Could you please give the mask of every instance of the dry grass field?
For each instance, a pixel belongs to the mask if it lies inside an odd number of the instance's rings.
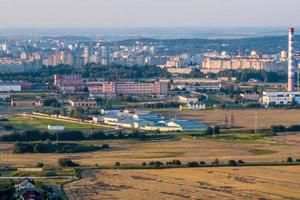
[[[191,199],[195,200],[206,199],[300,199],[300,166],[286,166],[284,167],[265,167],[215,168],[181,169],[147,170],[113,170],[87,171],[83,172],[83,179],[67,184],[64,188],[70,200],[94,200],[99,199],[114,200],[118,199],[127,200],[135,199],[144,200],[152,200],[156,199],[165,200],[174,200]]]
[[[192,110],[184,111],[176,111],[177,117],[180,117],[190,119],[195,119],[210,125],[225,125],[225,116],[228,116],[229,123],[231,118],[231,112],[234,119],[234,126],[236,126],[240,129],[246,130],[254,129],[255,125],[255,116],[257,112],[257,129],[269,128],[273,125],[283,125],[288,126],[296,124],[300,124],[300,110],[290,109],[266,109],[244,110],[227,110],[222,109],[218,110],[206,110],[190,111]]]
[[[70,158],[82,165],[89,165],[94,166],[97,164],[100,166],[111,166],[117,161],[124,165],[129,164],[139,165],[143,162],[156,161],[168,162],[174,159],[178,159],[185,163],[191,161],[204,161],[208,163],[212,162],[216,157],[222,162],[227,162],[231,159],[237,160],[240,159],[249,162],[282,161],[290,156],[296,159],[300,159],[300,134],[290,135],[267,138],[262,142],[249,142],[243,143],[218,140],[184,138],[180,140],[172,141],[150,142],[144,142],[125,140],[122,141],[118,140],[111,141],[89,142],[93,144],[100,145],[107,142],[113,149],[102,151],[83,153],[61,154],[14,154],[11,152],[12,148],[12,144],[0,143],[0,165],[23,166],[33,166],[38,162],[42,162],[47,166],[57,166],[57,159],[64,157]]]

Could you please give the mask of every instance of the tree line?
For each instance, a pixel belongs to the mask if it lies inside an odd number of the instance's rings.
[[[49,141],[45,141],[47,142],[32,142],[28,143],[20,142],[15,143],[14,147],[13,149],[14,153],[74,153],[85,152],[101,150],[109,148],[109,144],[104,144],[101,146],[87,145],[71,143],[53,143]]]
[[[20,81],[28,81],[34,83],[44,83],[53,82],[53,74],[81,74],[83,78],[96,79],[100,78],[108,81],[112,81],[122,79],[134,79],[153,78],[157,78],[161,77],[170,78],[171,74],[167,70],[154,66],[132,66],[111,65],[105,66],[103,65],[90,63],[83,67],[79,69],[75,68],[71,66],[67,65],[47,66],[49,67],[43,66],[39,71],[33,72],[28,72],[5,74],[0,74],[0,79],[4,81],[13,81],[11,80]]]
[[[109,133],[105,133],[101,131],[98,131],[94,133],[90,134],[84,134],[83,132],[79,131],[67,130],[56,133],[51,133],[47,131],[35,130],[26,130],[28,131],[21,132],[17,132],[10,134],[0,136],[0,141],[9,142],[20,142],[43,141],[54,141],[58,139],[60,141],[73,141],[96,140],[119,139],[153,139],[161,137],[161,136],[157,134],[155,135],[150,135],[146,133],[138,131],[139,130],[132,130],[131,132],[125,133],[119,130],[114,132]]]

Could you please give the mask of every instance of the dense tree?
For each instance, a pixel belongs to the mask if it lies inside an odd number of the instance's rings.
[[[214,127],[208,127],[207,131],[206,129],[206,134],[211,135],[216,134],[220,134],[220,127],[216,126],[212,126]]]
[[[75,167],[79,166],[79,164],[74,162],[70,159],[68,158],[60,158],[62,159],[58,159],[58,165],[61,167]]]
[[[58,99],[53,98],[49,98],[49,99],[44,100],[44,106],[59,107],[60,107],[60,103],[56,100]]]
[[[106,80],[130,79],[154,78],[163,77],[171,77],[171,74],[164,69],[154,66],[123,66],[113,65],[105,66],[93,64],[88,64],[87,66],[83,68],[82,76],[85,78],[103,78]]]
[[[70,153],[87,152],[92,151],[101,150],[109,148],[109,145],[105,144],[101,146],[86,145],[73,143],[61,143],[41,142],[24,143],[17,142],[14,146],[14,152],[17,153],[56,153],[54,152],[61,153]]]
[[[288,157],[287,160],[287,162],[293,162],[293,158],[292,157]]]
[[[190,161],[192,162],[188,162],[187,165],[189,167],[199,167],[199,163],[196,161]]]
[[[286,127],[282,125],[275,125],[271,126],[271,129],[273,133],[284,132],[286,131]]]
[[[236,166],[237,164],[238,163],[234,160],[229,160],[228,163],[228,165],[232,166]]]

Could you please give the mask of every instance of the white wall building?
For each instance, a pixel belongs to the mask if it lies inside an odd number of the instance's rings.
[[[179,103],[188,104],[194,104],[198,103],[198,98],[194,97],[189,97],[181,96],[177,96],[178,101]]]
[[[21,85],[16,83],[6,82],[0,82],[0,92],[9,92],[14,91],[12,92],[17,92],[21,91]]]
[[[280,105],[284,105],[291,104],[294,100],[298,105],[300,102],[300,92],[288,92],[282,91],[284,92],[263,92],[262,101],[262,103],[266,106],[268,106],[270,104]]]

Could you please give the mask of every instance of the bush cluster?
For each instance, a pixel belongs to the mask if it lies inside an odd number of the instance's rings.
[[[288,157],[286,161],[287,162],[291,163],[292,162],[300,162],[300,159],[295,159],[295,161],[292,157]]]
[[[275,125],[271,126],[271,129],[273,133],[288,132],[295,132],[300,131],[300,125],[293,125],[289,127],[286,127],[282,125]]]
[[[61,167],[76,167],[80,166],[79,164],[74,162],[69,158],[60,158],[62,159],[58,159],[58,165]]]
[[[45,142],[35,142],[27,143],[17,142],[14,146],[14,152],[17,153],[73,153],[84,152],[100,150],[109,148],[109,145],[105,144],[101,146],[86,145],[70,143],[52,143],[49,141]]]
[[[216,126],[212,127],[208,127],[207,131],[206,129],[206,134],[211,135],[216,134],[220,134],[220,127]]]

